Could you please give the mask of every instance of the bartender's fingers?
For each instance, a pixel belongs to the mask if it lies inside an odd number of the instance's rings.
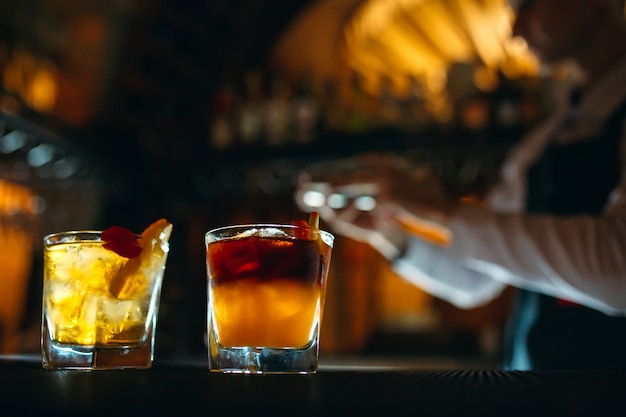
[[[343,222],[348,222],[353,224],[360,228],[365,229],[371,230],[376,228],[375,209],[369,210],[364,210],[357,205],[351,204],[343,210],[338,211],[338,219]]]
[[[336,212],[336,216],[332,226],[336,232],[359,241],[366,242],[370,240],[371,236],[375,231],[375,227],[370,213],[359,210],[352,205],[344,209]]]

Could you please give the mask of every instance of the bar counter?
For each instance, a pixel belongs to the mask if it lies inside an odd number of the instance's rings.
[[[4,416],[21,415],[67,415],[200,416],[283,416],[389,416],[404,415],[427,416],[577,416],[626,415],[626,371],[534,371],[530,372],[472,369],[430,369],[408,366],[378,366],[363,364],[322,364],[317,374],[308,375],[239,375],[209,373],[203,360],[156,362],[150,370],[97,371],[43,370],[36,356],[0,356],[0,398]]]

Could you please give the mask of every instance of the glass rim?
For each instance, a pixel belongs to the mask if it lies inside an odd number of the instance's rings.
[[[244,224],[235,224],[222,226],[211,229],[205,233],[207,234],[225,230],[230,230],[244,228],[261,228],[259,227],[268,228],[284,228],[293,229],[304,228],[302,226],[291,224],[283,223],[285,224],[277,223],[248,223]],[[317,229],[321,232],[332,234],[328,231],[321,229]]]
[[[219,232],[230,231],[240,229],[264,228],[293,229],[301,229],[305,227],[291,224],[269,223],[249,223],[247,224],[236,224],[217,227],[210,230],[205,233],[205,240],[206,242],[210,234],[214,234]],[[332,233],[322,229],[318,229],[321,234],[334,240],[334,236]]]
[[[71,230],[46,234],[43,238],[44,244],[49,245],[61,243],[67,243],[62,241],[51,241],[56,238],[65,237],[76,237],[70,242],[91,242],[98,241],[95,239],[86,239],[79,236],[85,236],[100,237],[104,230],[86,229],[84,230]],[[133,233],[136,238],[138,238],[142,235]]]

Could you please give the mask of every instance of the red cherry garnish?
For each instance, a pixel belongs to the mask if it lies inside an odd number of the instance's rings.
[[[141,253],[142,249],[135,234],[131,231],[121,226],[111,226],[102,232],[101,237],[104,243],[103,247],[116,253],[126,258],[135,258]]]

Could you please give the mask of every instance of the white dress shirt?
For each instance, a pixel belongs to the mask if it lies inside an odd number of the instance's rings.
[[[592,86],[582,98],[575,113],[564,97],[563,109],[537,128],[512,150],[502,166],[500,183],[489,192],[485,207],[462,207],[455,212],[451,225],[453,239],[451,245],[445,248],[430,244],[416,237],[410,237],[405,253],[392,264],[399,275],[434,295],[463,308],[471,308],[485,303],[498,296],[505,286],[510,285],[539,292],[579,303],[611,315],[626,315],[626,118],[623,124],[620,146],[622,169],[621,179],[607,201],[602,216],[579,215],[566,217],[524,214],[527,168],[539,158],[549,141],[571,142],[588,138],[598,131],[605,120],[615,109],[626,101],[626,57],[601,81]],[[563,127],[567,118],[574,122],[567,128]]]

